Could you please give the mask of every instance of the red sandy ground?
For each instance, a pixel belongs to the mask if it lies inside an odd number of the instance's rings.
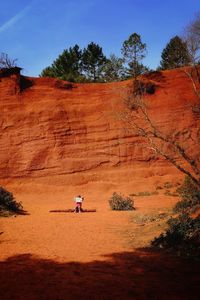
[[[169,254],[148,250],[149,242],[163,231],[163,223],[158,221],[141,225],[133,222],[134,218],[143,214],[151,214],[157,212],[168,212],[177,200],[176,198],[163,195],[163,190],[157,196],[135,197],[135,203],[136,211],[128,212],[114,212],[109,209],[108,200],[113,191],[117,191],[117,185],[110,187],[104,182],[93,182],[79,186],[64,186],[63,181],[67,182],[67,176],[51,178],[44,178],[39,181],[33,180],[26,180],[4,181],[5,185],[15,193],[17,199],[21,200],[30,214],[29,216],[20,216],[0,219],[0,229],[3,233],[0,238],[0,300],[17,299],[41,300],[46,299],[139,299],[198,299],[199,285],[199,265],[195,262],[191,262]],[[64,209],[74,207],[73,198],[78,192],[85,196],[84,208],[97,208],[97,213],[76,214],[72,213],[48,213],[52,209]],[[145,179],[145,189],[143,179],[136,179],[135,187],[122,184],[121,189],[126,189],[126,193],[155,190],[156,183],[158,178],[153,177]],[[162,183],[168,181],[170,177],[164,177]]]

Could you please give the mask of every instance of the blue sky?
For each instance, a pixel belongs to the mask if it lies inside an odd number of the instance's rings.
[[[7,53],[12,59],[17,58],[20,66],[24,68],[24,74],[30,76],[38,76],[43,68],[51,64],[63,50],[77,43],[82,48],[92,41],[99,44],[107,56],[112,52],[120,57],[122,44],[133,32],[140,34],[143,42],[147,43],[147,55],[143,63],[154,69],[159,65],[161,52],[170,38],[176,35],[181,35],[186,25],[192,20],[196,13],[200,11],[200,0],[194,0],[91,0],[4,0],[0,0],[0,52]]]

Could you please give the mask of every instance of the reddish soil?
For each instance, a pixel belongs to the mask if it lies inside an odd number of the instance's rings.
[[[16,199],[23,202],[24,207],[31,215],[6,218],[0,218],[0,291],[0,299],[32,300],[97,299],[181,299],[198,299],[199,292],[199,262],[190,261],[162,251],[154,251],[149,248],[150,241],[166,229],[166,219],[160,219],[150,222],[140,222],[142,217],[165,213],[169,217],[173,206],[178,198],[164,195],[166,188],[158,190],[159,194],[134,198],[136,210],[129,212],[111,212],[107,201],[114,191],[127,195],[140,192],[154,192],[158,186],[163,186],[170,181],[174,190],[183,177],[177,170],[162,159],[155,158],[139,137],[123,129],[121,122],[112,116],[123,107],[122,100],[131,82],[107,84],[77,84],[71,89],[65,83],[50,79],[25,78],[21,91],[17,74],[6,78],[0,78],[0,109],[1,113],[0,134],[0,171],[1,185],[14,193]],[[146,101],[151,105],[150,114],[164,132],[175,132],[181,136],[181,140],[189,147],[190,153],[197,157],[199,151],[192,139],[199,131],[199,118],[191,112],[191,107],[197,100],[191,87],[191,83],[181,69],[158,74],[148,80],[157,84],[156,94],[147,96]],[[65,209],[74,207],[73,197],[79,193],[85,197],[84,208],[97,209],[96,213],[49,213],[54,209]]]
[[[45,179],[41,182],[34,180],[22,180],[5,184],[9,189],[15,192],[16,197],[22,201],[26,209],[31,213],[27,216],[20,216],[0,219],[0,229],[3,233],[0,237],[0,294],[2,300],[19,299],[39,300],[44,299],[116,299],[180,299],[196,299],[199,292],[199,263],[183,259],[166,253],[162,251],[156,252],[149,249],[150,241],[164,231],[166,219],[146,223],[136,222],[142,216],[164,213],[170,214],[170,210],[178,198],[163,195],[163,191],[159,191],[159,195],[142,197],[134,197],[136,210],[131,212],[115,212],[110,210],[107,201],[113,191],[99,182],[78,186],[58,186],[59,177],[54,178],[55,185],[50,184],[52,179]],[[71,213],[49,213],[50,209],[64,209],[73,207],[73,196],[80,192],[85,196],[84,208],[95,208],[98,212],[77,214]],[[153,179],[146,181],[145,190],[152,191]],[[135,191],[141,191],[143,186],[137,181]],[[128,193],[134,190],[126,188]]]

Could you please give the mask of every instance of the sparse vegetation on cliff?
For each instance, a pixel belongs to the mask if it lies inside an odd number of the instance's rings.
[[[110,82],[123,80],[133,76],[135,77],[150,70],[140,62],[145,56],[146,48],[146,44],[142,43],[140,35],[134,33],[123,43],[122,52],[123,58],[119,58],[112,53],[108,59],[105,55],[102,48],[97,44],[93,42],[89,43],[86,48],[82,50],[77,44],[73,47],[64,50],[51,65],[42,70],[40,77],[53,77],[73,82]]]

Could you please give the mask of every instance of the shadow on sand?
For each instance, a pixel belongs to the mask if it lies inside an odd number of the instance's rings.
[[[102,300],[117,299],[121,300],[132,299],[188,299],[197,299],[200,291],[199,282],[199,263],[181,259],[159,252],[154,252],[147,250],[139,250],[132,253],[119,253],[110,255],[105,257],[105,261],[97,261],[86,263],[73,262],[69,263],[59,263],[52,260],[41,259],[30,254],[19,255],[8,258],[6,261],[0,262],[0,300],[12,299],[17,300],[21,299],[36,300],[62,300],[73,299]]]

